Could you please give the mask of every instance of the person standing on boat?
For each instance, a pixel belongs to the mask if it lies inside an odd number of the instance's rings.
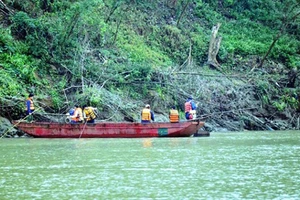
[[[97,108],[91,107],[89,107],[85,105],[83,107],[83,116],[86,122],[89,123],[95,123],[95,118],[97,117],[96,112]]]
[[[141,122],[144,123],[151,123],[151,119],[153,121],[155,121],[154,118],[154,114],[152,110],[151,111],[150,106],[148,103],[142,111],[141,114]]]
[[[173,123],[179,122],[179,114],[177,109],[175,109],[175,106],[172,106],[171,110],[170,108],[169,116],[170,122]]]
[[[71,116],[71,123],[82,123],[83,121],[83,115],[82,110],[79,105],[75,105],[75,110],[73,116]]]
[[[32,113],[33,113],[35,109],[33,100],[34,94],[30,93],[26,101],[26,111],[27,119],[29,122],[33,121],[33,118]]]
[[[196,111],[197,107],[197,106],[194,102],[192,97],[190,96],[185,103],[184,108],[185,106],[185,116],[187,120],[193,119],[193,115],[192,113]]]

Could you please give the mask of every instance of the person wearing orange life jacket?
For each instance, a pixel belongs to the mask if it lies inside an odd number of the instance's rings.
[[[26,101],[26,113],[27,115],[31,115],[35,109],[34,107],[34,103],[33,100],[34,94],[30,93]]]
[[[75,105],[75,109],[74,113],[71,117],[71,123],[82,123],[83,121],[83,116],[82,109],[78,106],[80,105]]]
[[[148,103],[142,111],[141,114],[141,122],[144,123],[150,123],[152,119],[153,122],[154,120],[154,115],[153,111],[150,110],[150,106]]]
[[[87,123],[95,123],[96,113],[97,108],[91,107],[89,107],[85,105],[83,107],[83,114],[84,118]]]
[[[33,113],[35,109],[33,100],[34,94],[30,93],[26,101],[26,114],[28,117],[27,116],[27,121],[31,122],[33,119],[32,113]]]
[[[185,103],[184,105],[185,109],[185,116],[187,120],[192,119],[193,119],[193,115],[191,113],[192,110],[196,110],[197,108],[197,106],[194,102],[192,97],[189,97]]]
[[[170,111],[169,114],[169,118],[171,123],[174,123],[179,122],[179,115],[178,110],[175,109],[175,106],[173,106]]]

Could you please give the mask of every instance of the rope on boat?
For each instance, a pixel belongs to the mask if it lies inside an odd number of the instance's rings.
[[[80,135],[79,138],[81,138],[83,132],[87,123],[87,121],[86,121]]]
[[[5,136],[6,136],[9,131],[12,130],[12,129],[18,127],[16,126],[20,124],[19,123],[23,122],[24,120],[30,116],[31,115],[26,115],[25,117],[19,120],[18,121],[18,122],[8,129],[6,130],[8,131],[4,132],[5,133],[1,135],[0,139],[1,139]],[[40,109],[41,108],[38,108],[32,112],[32,114],[36,112],[36,111]]]

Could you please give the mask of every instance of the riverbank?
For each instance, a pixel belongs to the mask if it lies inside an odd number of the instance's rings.
[[[103,102],[109,102],[102,105],[99,109],[97,120],[102,121],[123,121],[140,122],[140,112],[146,103],[150,104],[155,114],[155,121],[160,122],[164,122],[168,121],[168,111],[174,104],[180,112],[180,118],[184,121],[184,103],[187,97],[192,95],[197,106],[197,117],[206,121],[203,131],[216,132],[242,131],[265,130],[300,130],[300,105],[299,101],[300,87],[300,78],[296,77],[293,83],[290,83],[291,72],[282,67],[282,65],[277,64],[272,67],[268,65],[264,68],[253,70],[246,68],[233,74],[226,73],[215,70],[207,66],[198,67],[196,70],[194,66],[186,66],[184,70],[156,71],[158,77],[165,80],[160,83],[160,87],[164,89],[164,95],[160,94],[157,90],[148,90],[146,96],[149,98],[139,100],[127,97],[121,94],[114,94],[104,89],[98,91],[101,96]],[[56,113],[46,113],[52,110],[51,105],[52,99],[36,96],[36,105],[39,109],[36,115],[36,120],[59,120],[63,121],[67,108],[62,114]],[[2,134],[12,126],[7,119],[1,118],[0,132]],[[18,137],[24,135],[13,128],[4,137]],[[243,67],[244,63],[238,63]]]

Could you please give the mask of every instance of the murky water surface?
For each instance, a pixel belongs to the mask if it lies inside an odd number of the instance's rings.
[[[300,199],[300,132],[294,131],[275,132],[211,133],[211,137],[185,138],[154,138],[132,139],[35,139],[31,138],[13,139],[0,139],[0,199],[61,199],[159,199],[280,199]]]

